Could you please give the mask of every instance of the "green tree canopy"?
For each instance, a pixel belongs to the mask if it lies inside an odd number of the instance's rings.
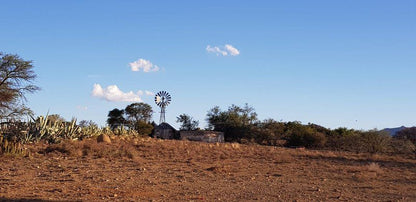
[[[125,108],[125,114],[127,115],[127,119],[130,121],[135,122],[142,121],[146,122],[150,122],[153,112],[152,108],[149,104],[145,103],[132,103]]]
[[[124,117],[124,110],[121,110],[116,108],[112,110],[108,113],[108,115],[107,124],[113,129],[117,128],[118,126],[122,126],[126,121]]]
[[[245,106],[241,107],[234,105],[230,106],[227,111],[221,111],[219,107],[217,106],[208,111],[207,117],[208,125],[210,129],[219,130],[223,130],[225,126],[231,126],[235,127],[246,126],[253,124],[257,122],[257,114],[253,107],[248,106],[246,103]]]
[[[251,132],[255,124],[258,122],[257,115],[253,107],[252,107],[245,103],[245,107],[241,107],[234,105],[230,106],[227,111],[221,111],[219,107],[217,106],[208,111],[207,115],[207,119],[209,129],[214,130],[221,131],[225,133],[225,139],[228,141],[238,141],[244,138],[251,139]]]
[[[56,122],[63,123],[65,122],[65,119],[58,114],[53,114],[48,116],[48,121],[52,123]]]
[[[98,128],[98,126],[94,121],[90,120],[81,120],[78,125],[82,128],[89,127],[94,127]]]
[[[181,130],[185,130],[187,131],[196,130],[198,129],[199,121],[193,120],[193,118],[186,114],[182,114],[177,117],[177,121],[175,122],[181,123],[180,131]]]
[[[152,132],[153,128],[153,127],[150,123],[150,121],[152,117],[153,112],[152,108],[149,104],[145,103],[133,103],[129,105],[124,110],[127,117],[127,122],[131,128],[135,129],[137,132],[143,135],[148,135]]]

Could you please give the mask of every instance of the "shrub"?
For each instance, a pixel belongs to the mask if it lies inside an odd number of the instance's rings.
[[[359,140],[360,140],[359,144],[360,146],[359,150],[360,152],[379,153],[388,152],[391,140],[390,136],[384,133],[381,133],[377,131],[370,131],[366,132],[363,132],[360,136]]]
[[[416,147],[410,140],[402,139],[392,139],[390,144],[391,148],[391,152],[401,154],[414,154],[416,151]]]
[[[328,141],[327,139],[326,147],[329,149],[336,150],[353,151],[357,151],[358,149],[358,145],[360,137],[360,133],[361,132],[350,129],[344,128],[338,128],[329,132],[327,136]]]
[[[322,148],[325,144],[327,140],[326,136],[322,133],[318,132],[312,128],[300,125],[301,126],[294,127],[289,131],[287,133],[287,146],[303,146],[307,148]]]
[[[412,142],[415,146],[416,144],[416,127],[412,127],[410,128],[406,128],[398,132],[395,136],[395,138],[400,139],[408,140]]]
[[[372,172],[379,173],[377,174],[383,173],[383,171],[379,165],[380,164],[376,163],[373,162],[369,164],[366,166],[367,171]]]
[[[121,158],[125,157],[131,159],[139,158],[139,154],[135,146],[131,142],[127,142],[124,144],[101,144],[91,139],[89,140],[75,141],[65,140],[60,143],[48,145],[44,150],[40,151],[40,153],[55,153],[62,154],[70,156],[93,156],[99,158]]]
[[[25,156],[29,154],[22,146],[20,143],[21,142],[7,140],[7,139],[2,136],[0,136],[0,154],[17,155],[23,155]]]
[[[271,119],[269,119],[259,123],[256,127],[253,128],[252,132],[255,140],[258,144],[276,146],[281,146],[281,142],[284,132],[285,126],[283,122],[278,122]]]
[[[138,121],[136,125],[136,129],[140,135],[145,135],[147,136],[151,134],[153,129],[154,128],[152,124],[142,121]]]

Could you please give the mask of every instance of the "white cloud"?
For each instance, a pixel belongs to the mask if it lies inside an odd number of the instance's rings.
[[[206,47],[206,51],[210,53],[214,53],[218,56],[222,55],[223,56],[236,56],[240,54],[240,51],[231,45],[230,44],[226,44],[223,46],[219,46],[221,47],[216,46],[212,47],[209,45]]]
[[[111,85],[103,89],[100,84],[94,84],[92,92],[92,96],[104,99],[108,101],[119,102],[123,102],[121,101],[128,102],[142,102],[142,100],[140,96],[140,92],[141,92],[142,95],[144,93],[139,90],[136,94],[132,91],[126,92],[126,93],[122,91],[115,85]]]
[[[150,91],[147,91],[146,89],[145,93],[146,95],[151,96],[155,95],[156,94]]]
[[[148,60],[144,60],[146,59],[139,58],[139,59],[131,63],[129,63],[129,67],[130,66],[132,71],[140,71],[141,68],[143,71],[144,72],[151,72],[158,71],[161,69],[156,65],[155,65],[151,62]]]
[[[236,56],[240,54],[239,50],[232,46],[232,45],[227,44],[226,43],[225,48],[228,52],[230,55],[235,56]]]
[[[225,51],[223,50],[222,50],[218,47],[217,46],[213,47],[212,48],[209,44],[206,48],[207,52],[211,52],[216,54],[218,56],[220,55],[225,56],[229,54]]]

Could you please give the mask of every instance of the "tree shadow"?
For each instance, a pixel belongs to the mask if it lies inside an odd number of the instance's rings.
[[[416,168],[416,163],[410,162],[405,162],[390,160],[385,160],[368,158],[356,159],[352,159],[342,156],[324,156],[318,155],[320,156],[308,156],[308,158],[315,159],[319,159],[329,161],[336,163],[339,163],[353,165],[362,165],[370,163],[368,162],[373,162],[378,163],[384,167],[401,167],[409,169],[413,169],[412,170]]]

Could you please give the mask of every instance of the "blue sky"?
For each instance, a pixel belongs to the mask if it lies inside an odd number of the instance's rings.
[[[109,111],[115,108],[122,108],[135,101],[142,101],[151,105],[155,111],[154,120],[158,122],[159,114],[150,92],[167,91],[172,95],[172,103],[167,108],[166,121],[177,127],[176,117],[185,112],[200,121],[200,126],[205,127],[206,112],[217,105],[224,109],[233,104],[242,106],[247,103],[255,108],[260,119],[272,118],[276,120],[310,122],[332,128],[343,127],[366,129],[416,125],[416,78],[416,1],[361,1],[166,1],[1,1],[0,24],[0,51],[19,55],[25,59],[33,61],[38,78],[36,82],[43,90],[28,96],[28,104],[37,115],[60,114],[66,119],[92,120],[104,126]]]

